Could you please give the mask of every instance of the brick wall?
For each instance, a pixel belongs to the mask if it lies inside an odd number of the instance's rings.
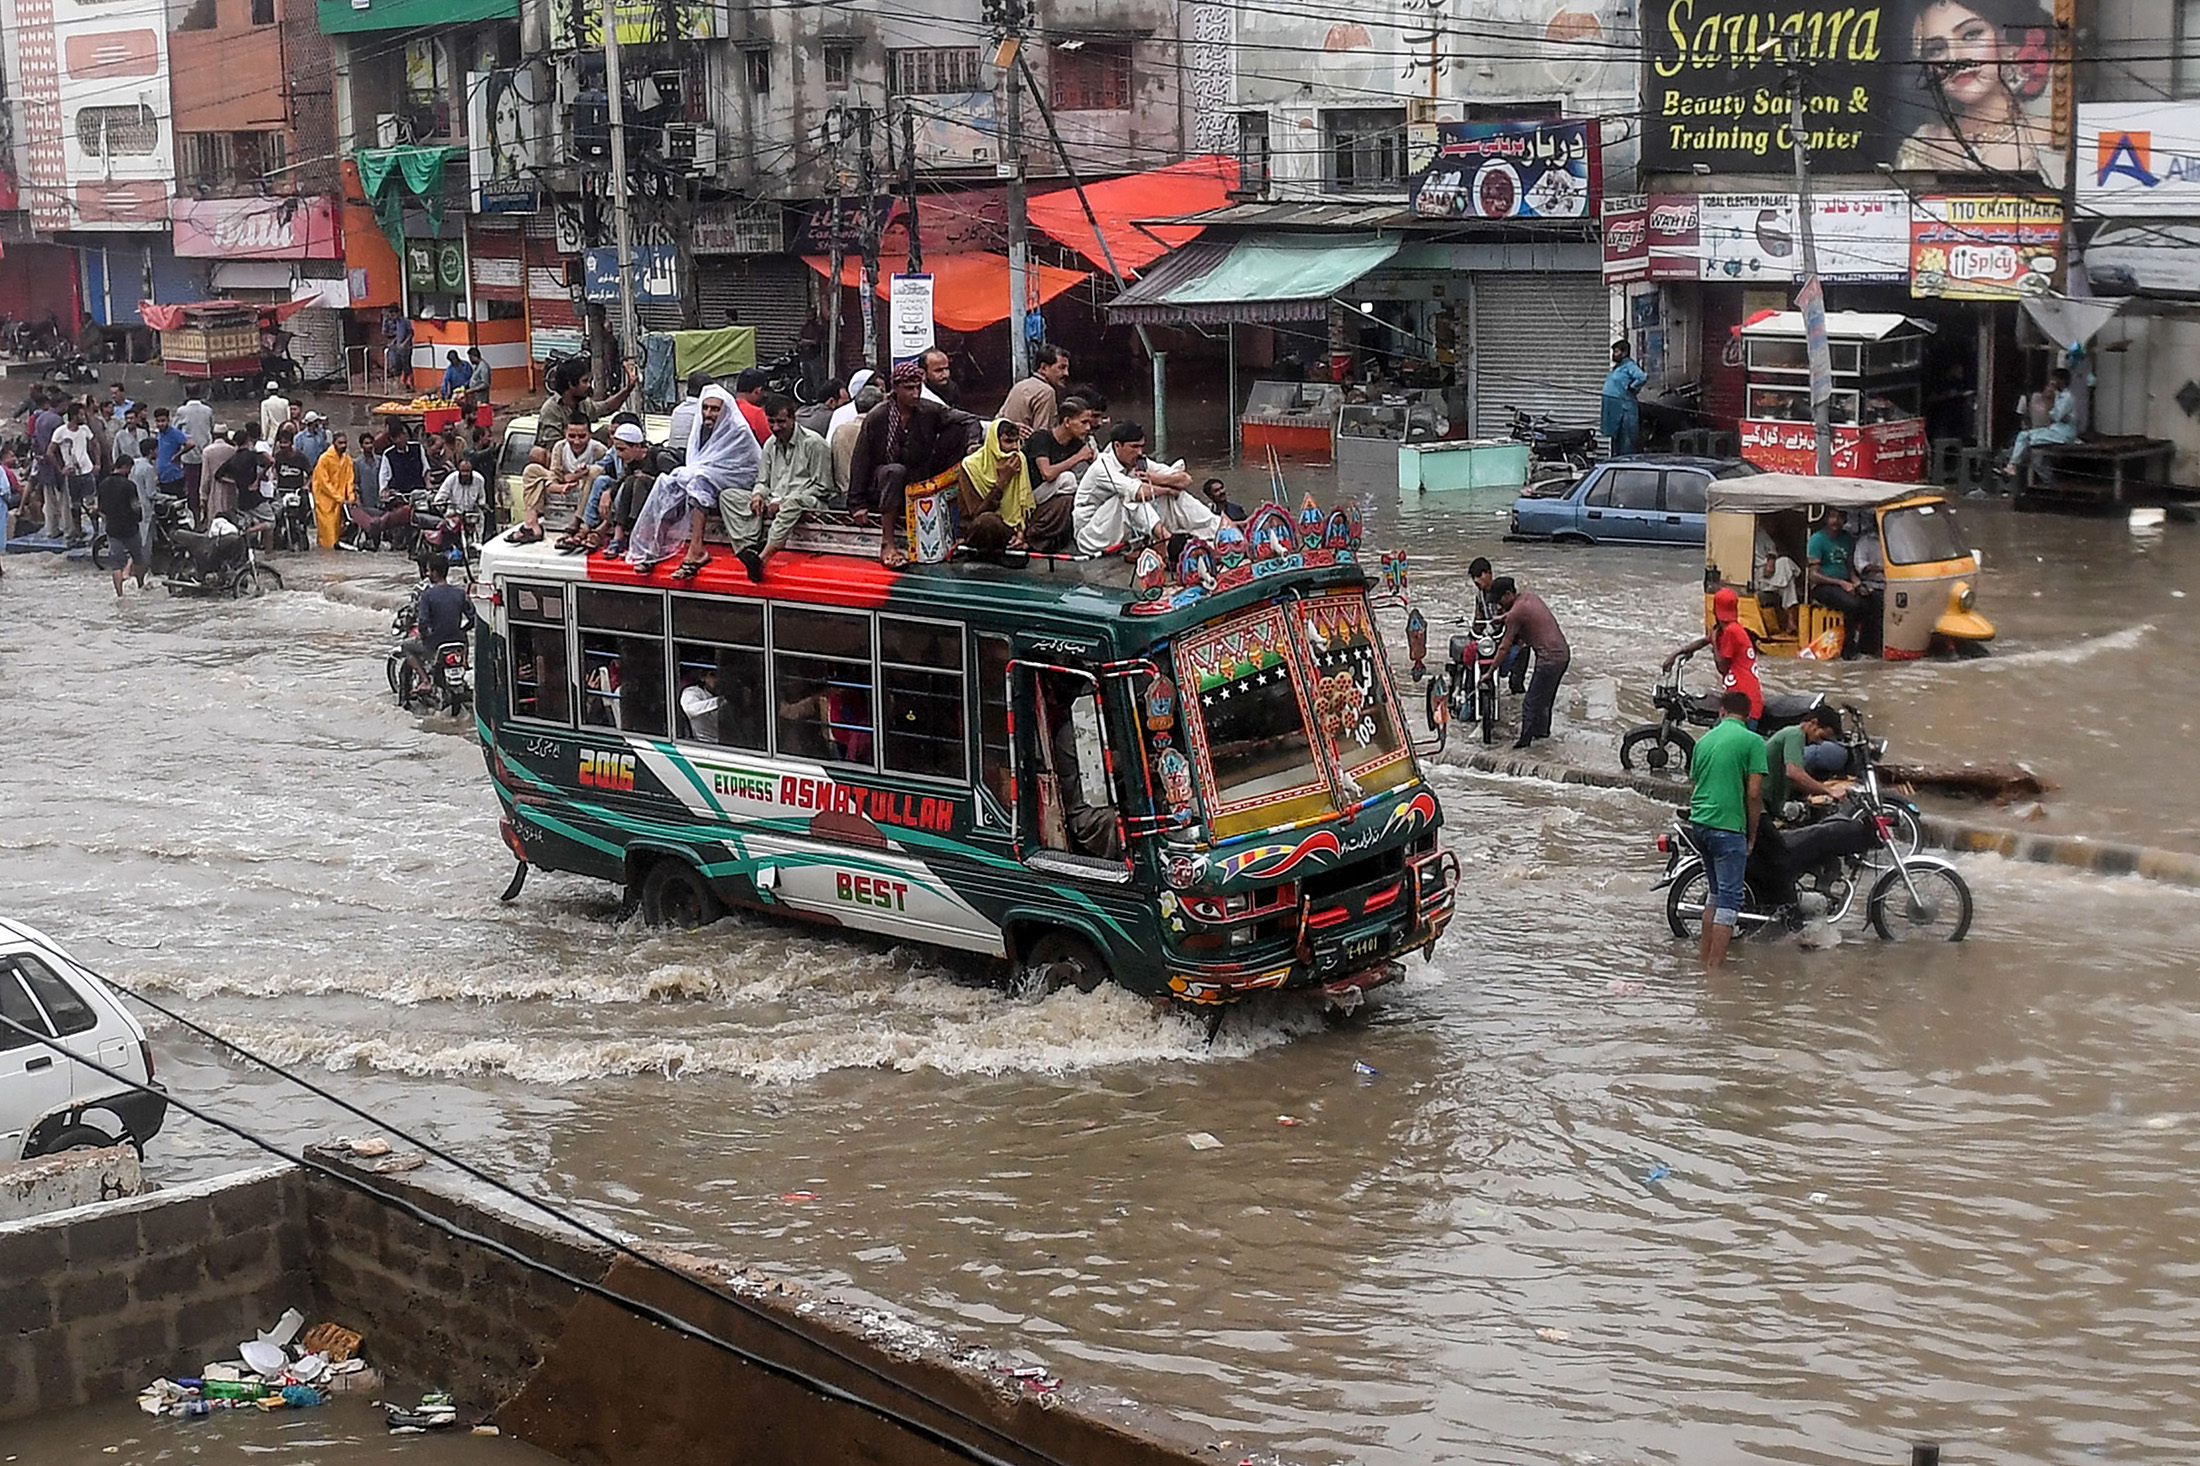
[[[131,1395],[154,1376],[193,1373],[209,1359],[234,1357],[237,1345],[309,1295],[304,1177],[281,1167],[0,1226],[0,1421]]]

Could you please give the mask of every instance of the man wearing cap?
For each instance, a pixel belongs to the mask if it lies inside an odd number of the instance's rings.
[[[1713,596],[1714,630],[1709,636],[1699,637],[1666,657],[1662,669],[1670,671],[1676,662],[1707,647],[1712,648],[1724,691],[1739,692],[1749,698],[1748,725],[1753,731],[1759,728],[1763,714],[1763,695],[1757,671],[1757,652],[1754,638],[1738,621],[1739,594],[1731,587],[1721,587]]]
[[[302,425],[293,438],[293,446],[310,466],[318,464],[321,454],[326,451],[329,441],[325,417],[317,411],[308,411],[303,414]]]
[[[882,523],[881,562],[896,569],[908,562],[901,544],[906,488],[957,466],[983,439],[983,423],[972,415],[922,399],[923,373],[915,362],[903,362],[892,368],[892,393],[865,416],[856,438],[848,485],[848,507],[861,524],[875,513]]]
[[[655,482],[654,461],[643,429],[637,422],[620,422],[612,431],[612,450],[600,467],[598,482],[603,493],[596,502],[599,524],[605,536],[604,552],[615,557],[624,553],[629,535]]]
[[[271,442],[284,424],[290,420],[294,411],[292,403],[284,396],[279,382],[271,380],[266,383],[265,394],[259,410],[259,439]]]

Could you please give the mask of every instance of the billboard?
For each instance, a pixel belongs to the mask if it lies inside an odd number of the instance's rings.
[[[1451,122],[1438,126],[1434,156],[1412,184],[1412,212],[1416,218],[1433,220],[1586,219],[1595,218],[1601,195],[1601,159],[1596,121],[1553,121],[1549,122]]]
[[[1793,165],[1784,51],[1793,51],[1805,78],[1806,138],[1814,168],[1827,172],[1867,172],[1884,163],[1901,170],[2041,176],[2055,149],[2053,110],[2054,19],[2049,9],[2027,0],[1899,0],[1777,12],[1739,0],[1648,0],[1645,10],[1643,167],[1655,171],[1688,171],[1700,163],[1716,174],[1785,172]]]
[[[202,199],[178,195],[170,204],[174,254],[178,257],[247,260],[341,259],[343,254],[335,200],[327,197]]]
[[[676,246],[667,244],[634,245],[629,251],[635,301],[676,305],[680,299]],[[584,298],[591,303],[613,303],[621,299],[618,253],[615,247],[589,248],[584,253]]]
[[[618,39],[621,44],[645,45],[673,41],[696,41],[722,38],[728,35],[724,0],[676,0],[668,5],[659,0],[618,0],[614,7]],[[604,6],[594,0],[552,0],[550,7],[550,34],[552,50],[602,49]],[[675,35],[665,35],[667,15],[672,19]]]
[[[2127,216],[2200,215],[2200,102],[2152,102],[2125,104],[2086,104],[2079,108],[2077,148],[2077,201],[2080,208],[2100,215]]]
[[[467,72],[466,81],[470,173],[473,191],[472,213],[532,213],[538,208],[540,171],[547,162],[547,118],[536,68],[524,67],[518,69]]]
[[[2001,196],[1927,196],[1917,200],[1910,220],[1913,297],[2007,301],[2046,293],[2053,285],[2062,249],[2063,211],[2056,199]]]
[[[1797,196],[1791,193],[1754,194],[1654,195],[1645,200],[1638,231],[1623,211],[1616,233],[1607,215],[1604,273],[1607,280],[1704,280],[1754,284],[1787,284],[1804,278]],[[1898,191],[1814,195],[1811,216],[1821,278],[1897,282],[1908,277],[1911,251],[1909,197]]]

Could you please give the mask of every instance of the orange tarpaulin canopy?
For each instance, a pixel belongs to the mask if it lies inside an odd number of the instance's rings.
[[[1207,154],[1143,173],[1086,186],[1085,193],[1118,269],[1128,278],[1158,258],[1201,234],[1202,226],[1138,225],[1140,221],[1179,217],[1223,207],[1238,183],[1238,163],[1227,156]],[[1030,224],[1104,269],[1108,261],[1074,188],[1033,197],[1026,206]]]
[[[965,252],[925,257],[924,272],[934,276],[933,317],[938,324],[957,331],[976,331],[1006,318],[1009,313],[1009,268],[1007,256],[983,252]],[[1089,278],[1089,272],[1062,269],[1034,262],[1030,268],[1037,303],[1047,301]],[[861,288],[861,261],[852,256],[843,260],[840,283],[849,288]],[[821,276],[829,276],[829,261],[823,256],[805,256],[805,262]],[[882,299],[888,297],[890,269],[882,263],[875,294]]]

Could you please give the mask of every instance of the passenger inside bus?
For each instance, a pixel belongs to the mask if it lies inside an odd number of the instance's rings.
[[[1041,763],[1039,824],[1042,840],[1049,848],[1112,862],[1123,860],[1117,812],[1110,795],[1096,702],[1086,682],[1072,675],[1056,673],[1041,678],[1040,691],[1045,707],[1041,726],[1049,730],[1039,754]]]
[[[867,676],[848,663],[827,664],[823,678],[785,678],[783,669],[783,685],[796,694],[779,705],[780,752],[793,756],[866,765],[872,764],[872,730]]]

